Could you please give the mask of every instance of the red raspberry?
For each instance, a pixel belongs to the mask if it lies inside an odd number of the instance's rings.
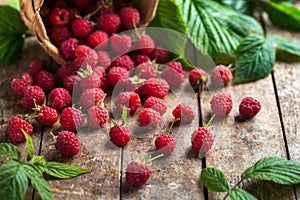
[[[51,127],[52,126],[57,122],[58,118],[58,114],[56,110],[48,106],[43,106],[37,113],[37,115],[42,115],[40,116],[35,118],[35,119],[40,125],[45,126]]]
[[[86,41],[89,46],[93,48],[102,49],[106,48],[107,44],[108,37],[107,33],[103,31],[98,30],[96,31],[95,31],[88,36]]]
[[[99,30],[103,30],[104,31],[108,34],[110,35],[116,32],[118,29],[121,23],[120,19],[118,15],[113,13],[107,13],[109,14],[101,15],[97,20],[97,26]]]
[[[155,44],[152,38],[148,35],[143,35],[137,42],[135,45],[135,49],[140,53],[150,54],[154,49],[155,48]]]
[[[10,138],[12,142],[21,142],[25,140],[25,137],[21,130],[22,129],[29,135],[31,135],[33,131],[33,127],[30,123],[23,119],[19,116],[15,116],[10,119],[8,126],[8,133]]]
[[[13,79],[11,83],[11,88],[14,93],[21,97],[23,97],[25,89],[30,86],[31,86],[32,82],[32,80],[31,76],[27,73],[23,73],[18,76],[18,77]]]
[[[182,66],[180,62],[173,62],[171,63],[165,67],[161,75],[161,77],[167,81],[170,86],[177,87],[181,85],[184,81],[185,77],[185,73],[182,68]]]
[[[214,141],[214,137],[213,136],[209,131],[207,128],[203,127],[199,127],[198,129],[193,132],[191,139],[192,149],[194,149],[199,155],[204,154],[205,154],[210,150],[212,146]]]
[[[50,17],[50,21],[52,25],[57,26],[64,26],[68,24],[69,20],[69,14],[68,10],[67,10],[63,8],[54,8],[51,12]]]
[[[125,68],[117,67],[112,67],[109,71],[107,75],[108,83],[111,87],[113,87],[117,84],[119,80],[124,79],[128,79],[129,77],[129,73]]]
[[[74,60],[75,58],[75,49],[77,48],[78,44],[78,40],[74,38],[70,38],[66,40],[61,43],[60,50],[62,54],[66,60]]]
[[[157,125],[161,122],[161,118],[160,113],[150,108],[146,108],[142,109],[139,115],[139,121],[140,125],[144,127],[153,125]]]
[[[232,109],[233,104],[232,99],[230,95],[231,94],[218,94],[214,96],[213,97],[210,102],[212,111],[217,115],[220,116],[227,116],[230,112]]]
[[[151,61],[148,55],[146,54],[137,54],[134,58],[134,62],[136,66],[137,66],[144,63],[149,63]]]
[[[68,8],[69,14],[69,20],[70,22],[77,18],[77,16],[80,16],[80,11],[76,8]]]
[[[78,19],[74,19],[71,24],[72,31],[76,37],[77,36],[79,38],[83,38],[91,34],[94,29],[94,25],[93,22],[90,21],[82,18],[76,18]]]
[[[115,101],[115,105],[119,112],[122,113],[124,105],[125,107],[126,105],[127,111],[130,115],[133,115],[136,111],[141,105],[141,103],[140,98],[138,94],[134,92],[122,92],[117,96]]]
[[[61,153],[65,156],[70,157],[77,155],[80,150],[80,142],[79,140],[73,132],[66,131],[62,131],[58,136],[56,139],[55,148]]]
[[[109,132],[110,139],[116,146],[121,147],[125,146],[129,141],[130,141],[131,137],[130,129],[126,126],[115,126],[111,128]]]
[[[80,101],[83,106],[88,109],[89,108],[93,106],[98,105],[102,102],[103,102],[106,95],[105,94],[102,89],[98,88],[90,88],[92,89],[87,89],[83,91],[80,97]]]
[[[158,47],[154,49],[151,54],[151,59],[155,61],[156,63],[163,64],[167,63],[170,59],[170,55],[168,51],[159,47]]]
[[[51,40],[56,46],[60,47],[60,46],[62,42],[67,40],[73,36],[73,35],[69,29],[68,27],[64,26],[60,27],[53,27],[51,31]]]
[[[94,72],[90,67],[89,69],[83,70],[77,73],[80,75],[81,79],[80,85],[82,90],[88,89],[91,88],[100,88],[101,84],[101,81],[102,77],[98,74]]]
[[[100,106],[93,106],[89,108],[88,113],[88,125],[92,127],[93,128],[97,128],[101,127],[108,121],[109,117],[108,112],[104,107]]]
[[[140,22],[140,14],[138,10],[136,8],[132,7],[124,7],[119,10],[118,14],[121,20],[122,26],[126,29],[131,29],[135,27],[138,27]]]
[[[22,79],[29,84],[32,84],[33,82],[32,76],[28,73],[26,72],[24,72],[20,74]]]
[[[32,60],[34,61],[30,61],[32,62],[30,63],[28,71],[32,78],[34,78],[40,71],[44,70],[44,65],[41,61],[37,60]]]
[[[152,174],[152,169],[143,164],[139,162],[132,162],[128,164],[126,170],[125,177],[127,184],[133,187],[139,187],[145,184]]]
[[[121,67],[127,69],[128,71],[134,68],[134,63],[131,58],[127,55],[122,55],[124,56],[120,56],[115,59],[112,63],[111,65],[115,67]]]
[[[46,92],[50,91],[54,86],[55,84],[55,80],[54,75],[49,72],[42,70],[44,71],[40,71],[35,77],[35,81],[36,85],[40,87]]]
[[[63,80],[68,77],[72,75],[75,75],[76,74],[75,69],[74,69],[72,64],[64,64],[66,65],[62,65],[58,70],[58,75],[61,80]]]
[[[211,77],[211,81],[214,86],[219,87],[226,86],[232,82],[233,76],[230,70],[226,67],[222,65],[218,65],[212,72]]]
[[[81,0],[72,0],[72,2],[79,10],[83,10],[88,8],[92,6],[94,4],[94,0],[83,0],[85,1]]]
[[[167,111],[167,107],[166,103],[162,99],[155,97],[150,97],[145,101],[144,106],[146,108],[150,108],[160,113],[160,115],[164,115]]]
[[[76,59],[74,61],[75,63],[77,58],[81,62],[77,63],[81,65],[77,66],[74,66],[75,70],[79,70],[79,69],[83,63],[84,64],[91,65],[93,67],[97,65],[98,60],[98,56],[97,52],[93,49],[85,45],[80,45],[76,48],[75,53]]]
[[[196,86],[198,84],[196,83],[201,83],[201,81],[207,83],[208,79],[208,75],[203,69],[197,68],[198,69],[194,69],[190,71],[189,77],[189,81],[192,86]]]
[[[132,41],[130,36],[126,34],[118,35],[120,34],[112,34],[112,35],[110,39],[111,46],[114,52],[118,54],[123,54],[129,52],[131,48],[131,43]]]
[[[101,78],[102,80],[105,73],[105,68],[101,66],[95,66],[93,69],[94,73],[98,74]]]
[[[156,138],[155,143],[156,150],[159,150],[161,153],[166,154],[171,154],[174,150],[176,146],[176,140],[174,136],[175,135],[163,133]]]
[[[162,98],[166,96],[169,90],[169,86],[167,82],[163,79],[155,78],[151,78],[147,80],[145,84],[145,92],[149,97],[152,96],[160,98]]]
[[[66,77],[63,81],[63,87],[71,93],[72,93],[75,86],[75,84],[78,80],[78,83],[80,79],[79,77],[75,75],[73,75]]]
[[[30,86],[26,88],[24,92],[24,95],[21,102],[23,107],[28,108],[26,109],[31,109],[35,107],[34,102],[34,98],[35,100],[37,105],[43,105],[45,101],[45,95],[43,89],[38,86]]]
[[[181,104],[178,104],[172,112],[172,113],[175,118],[176,119],[180,119],[180,121],[186,123],[190,123],[194,120],[195,116],[195,114],[191,107],[188,105],[184,103],[179,103]]]
[[[152,63],[143,63],[139,65],[135,68],[135,76],[136,74],[139,78],[146,79],[155,78],[157,77],[156,72],[154,68]]]
[[[60,111],[64,109],[72,104],[72,98],[70,94],[67,89],[61,88],[56,88],[52,90],[49,95],[49,98],[51,106],[58,111]]]
[[[259,101],[251,97],[247,97],[243,98],[239,106],[239,112],[241,116],[242,117],[246,119],[252,118],[253,117],[260,111],[261,107],[261,105]]]
[[[105,51],[99,51],[97,52],[98,56],[98,65],[101,66],[102,66],[106,69],[110,66],[111,62],[111,59],[109,53]]]
[[[84,117],[83,113],[79,110],[75,108],[71,107],[66,107],[62,112],[60,118],[60,122],[63,129],[70,131],[75,131],[81,127],[84,121]]]

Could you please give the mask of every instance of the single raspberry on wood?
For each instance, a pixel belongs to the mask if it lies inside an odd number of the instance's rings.
[[[33,131],[33,126],[27,121],[23,119],[19,116],[15,116],[10,119],[8,125],[8,133],[10,138],[12,142],[21,142],[25,140],[25,137],[22,131],[23,130],[29,135],[31,135]]]
[[[108,121],[109,117],[108,111],[103,107],[101,106],[93,106],[89,108],[88,113],[88,125],[93,128],[99,128],[101,127]]]
[[[60,122],[63,129],[70,131],[75,131],[81,127],[84,121],[84,116],[82,112],[78,109],[71,107],[66,107],[62,112],[60,118]]]
[[[29,66],[28,72],[31,76],[33,79],[40,71],[44,70],[44,64],[39,60],[32,60]]]
[[[125,68],[119,67],[112,67],[109,71],[107,75],[107,78],[109,86],[114,87],[115,87],[116,84],[122,79],[128,79],[129,77],[129,73]]]
[[[54,86],[55,84],[55,80],[54,75],[49,72],[42,70],[44,71],[40,71],[35,77],[35,81],[36,85],[40,87],[46,92],[50,91]]]
[[[55,88],[50,92],[49,97],[50,104],[52,107],[58,111],[60,111],[66,108],[72,104],[72,99],[71,95],[68,90],[67,90],[63,88]]]
[[[200,127],[192,133],[191,141],[192,145],[192,149],[193,149],[198,153],[201,155],[202,154],[206,154],[212,147],[214,141],[214,137],[213,136],[210,132],[206,127]]]
[[[86,37],[91,34],[94,29],[94,23],[86,19],[80,18],[76,18],[78,19],[74,19],[71,24],[72,31],[76,37],[77,36],[78,38],[82,38]]]
[[[210,102],[212,111],[217,115],[219,116],[223,116],[223,117],[228,115],[232,109],[233,104],[232,99],[230,95],[231,94],[218,94],[214,96],[213,97]]]
[[[239,106],[239,112],[242,118],[249,119],[255,116],[261,109],[261,105],[259,101],[251,97],[246,97],[244,98],[243,98]]]
[[[198,69],[194,69],[190,71],[189,76],[189,81],[192,86],[196,86],[199,82],[200,85],[201,81],[203,83],[207,83],[208,79],[208,75],[203,69],[197,68]]]
[[[52,25],[57,26],[64,26],[68,24],[69,20],[69,11],[63,8],[54,8],[51,12],[50,17],[50,21]]]
[[[195,116],[195,114],[191,107],[185,103],[179,103],[172,112],[172,116],[173,115],[175,119],[180,119],[181,122],[186,123],[190,123],[194,120]]]
[[[146,127],[154,125],[157,125],[161,123],[161,117],[160,113],[150,108],[146,108],[142,109],[139,115],[139,122],[142,127]]]
[[[154,49],[155,48],[155,44],[152,38],[148,35],[144,35],[136,42],[135,47],[135,49],[140,53],[150,54]]]
[[[146,108],[151,108],[156,111],[160,113],[160,115],[164,115],[167,111],[167,106],[163,99],[162,99],[155,97],[150,97],[145,101],[144,106]]]
[[[214,86],[219,87],[226,86],[232,82],[233,76],[231,72],[226,66],[220,65],[219,66],[215,66],[217,67],[212,71],[211,77],[211,81]]]
[[[43,89],[38,86],[30,86],[26,88],[24,92],[24,95],[21,102],[23,107],[28,108],[26,109],[31,109],[35,107],[34,102],[34,98],[37,105],[43,105],[45,101],[45,94],[43,90]]]
[[[167,81],[170,86],[177,87],[181,85],[184,81],[185,77],[185,73],[182,68],[182,66],[180,62],[173,62],[167,65],[163,70],[161,77]]]
[[[108,36],[106,32],[99,30],[93,32],[87,37],[87,41],[86,39],[88,45],[93,48],[102,49],[106,48],[106,47],[108,43]]]
[[[116,97],[115,104],[116,108],[121,114],[125,105],[127,112],[131,115],[133,115],[141,105],[141,101],[139,96],[137,93],[133,92],[122,92]]]
[[[110,129],[109,133],[110,139],[112,142],[114,144],[119,147],[123,147],[124,146],[130,141],[131,137],[131,133],[129,127],[125,126],[114,126]]]
[[[118,13],[119,17],[120,17],[122,26],[126,29],[131,29],[135,27],[138,27],[140,22],[140,14],[138,10],[136,8],[132,7],[124,7],[120,9]]]
[[[65,156],[70,157],[74,156],[78,154],[80,150],[80,142],[76,135],[72,132],[66,131],[61,131],[56,139],[55,148],[61,153]]]
[[[110,35],[116,32],[121,24],[121,21],[118,15],[113,13],[110,13],[102,15],[97,19],[97,26],[99,30],[103,30],[104,31],[109,35]]]
[[[115,53],[119,54],[123,54],[129,52],[131,50],[132,40],[130,36],[126,34],[119,35],[114,33],[110,38],[110,43],[112,48]]]
[[[58,114],[56,110],[55,109],[48,106],[41,106],[41,108],[36,109],[38,118],[37,116],[35,119],[40,125],[50,127],[54,125],[57,122],[58,118]]]
[[[17,95],[21,97],[23,97],[25,89],[30,86],[31,86],[32,82],[32,79],[28,72],[27,74],[26,72],[21,74],[20,75],[12,80],[11,85],[10,85],[13,92]]]
[[[170,55],[168,51],[162,48],[158,47],[154,49],[151,54],[151,59],[155,61],[156,63],[163,64],[167,63],[170,59]]]
[[[129,71],[134,68],[134,63],[131,58],[127,55],[124,55],[117,57],[112,63],[111,65],[115,67],[121,67],[127,69]]]
[[[145,84],[145,89],[144,87],[145,92],[149,97],[152,96],[160,98],[162,98],[166,96],[169,90],[169,84],[163,79],[155,78],[151,78],[147,80]]]
[[[101,102],[103,102],[106,95],[103,91],[102,89],[98,88],[91,88],[83,91],[80,97],[80,101],[83,107],[87,109],[91,107],[96,105],[100,105]]]
[[[70,38],[66,40],[61,43],[60,50],[62,54],[66,60],[74,60],[75,58],[75,51],[78,45],[78,40],[75,38]]]
[[[156,150],[164,154],[170,154],[175,150],[176,146],[176,140],[173,134],[172,133],[172,129],[174,124],[177,120],[175,119],[172,123],[168,130],[167,129],[163,130],[161,134],[156,138],[155,143]]]

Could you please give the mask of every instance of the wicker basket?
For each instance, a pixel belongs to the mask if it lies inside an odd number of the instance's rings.
[[[27,27],[33,32],[40,44],[48,55],[49,55],[57,62],[62,65],[67,63],[66,61],[60,53],[58,48],[53,44],[51,42],[44,25],[39,11],[43,4],[45,0],[20,0],[20,13]],[[158,4],[158,0],[140,0],[135,4],[136,8],[140,11],[141,15],[141,20],[140,27],[146,27],[153,18],[154,18]]]

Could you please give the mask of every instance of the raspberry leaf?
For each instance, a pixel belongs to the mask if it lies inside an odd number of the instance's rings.
[[[229,190],[228,193],[231,198],[235,200],[255,200],[258,198],[256,198],[252,195],[244,190],[239,188],[234,188],[236,189]]]
[[[293,161],[275,157],[266,157],[268,158],[263,158],[258,161],[255,165],[245,170],[241,176],[242,180],[250,178],[254,178],[264,180],[272,181],[279,184],[296,184],[300,183],[300,163],[295,162]]]
[[[41,174],[46,171],[45,170],[46,161],[44,156],[36,156],[32,158],[32,166],[33,164],[35,168],[38,169]]]
[[[11,159],[19,161],[21,157],[20,152],[16,146],[12,144],[6,143],[0,143],[0,156],[5,156],[3,157],[11,158]]]
[[[240,13],[248,13],[246,14],[250,13],[250,6],[248,0],[238,0],[240,1],[233,0],[213,0],[215,1],[232,8],[233,9],[239,12]]]
[[[63,179],[70,178],[86,173],[88,173],[91,172],[87,170],[79,167],[65,164],[54,162],[47,162],[44,167],[45,172],[49,175],[59,178],[65,178]]]
[[[22,129],[21,130],[25,137],[27,145],[27,161],[31,160],[33,156],[34,152],[34,148],[32,140],[30,136]]]
[[[200,179],[204,186],[207,187],[210,191],[217,192],[225,192],[229,190],[230,189],[229,186],[228,182],[223,172],[219,170],[212,168],[206,168],[202,170],[200,177]]]

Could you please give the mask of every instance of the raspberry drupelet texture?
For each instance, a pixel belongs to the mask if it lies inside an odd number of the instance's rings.
[[[151,78],[147,80],[145,84],[145,92],[149,97],[152,96],[160,98],[162,98],[166,96],[169,90],[169,84],[163,79],[155,78]]]
[[[243,98],[239,106],[239,112],[242,118],[248,119],[254,117],[261,109],[261,105],[259,101],[251,97],[246,97],[244,98]]]
[[[43,90],[43,89],[38,86],[30,86],[26,88],[24,92],[24,95],[21,102],[23,107],[28,108],[26,109],[31,109],[35,107],[34,102],[34,98],[37,105],[43,105],[45,101],[45,94]]]
[[[146,127],[154,125],[158,125],[161,121],[161,118],[160,113],[150,108],[146,108],[142,109],[139,115],[139,122],[142,127]]]
[[[66,107],[62,112],[60,117],[60,121],[62,128],[68,131],[75,131],[81,127],[84,121],[84,116],[82,112],[78,109],[71,107]]]
[[[138,27],[140,22],[140,14],[138,10],[136,8],[132,7],[124,7],[119,10],[118,14],[120,18],[122,26],[126,29],[133,29],[134,27]]]
[[[206,153],[211,149],[214,141],[214,137],[213,136],[207,128],[203,127],[199,127],[198,129],[193,132],[191,139],[192,149],[194,149],[197,153],[201,154]]]
[[[130,141],[131,137],[131,135],[129,127],[125,126],[115,126],[111,128],[109,132],[110,139],[112,142],[114,144],[119,147],[123,147],[124,146]]]
[[[131,186],[134,187],[139,187],[145,184],[152,174],[152,169],[147,166],[139,162],[132,162],[127,165],[125,176],[126,182],[126,183]]]
[[[194,120],[195,116],[195,114],[191,107],[185,103],[182,103],[178,104],[172,112],[173,115],[175,119],[180,119],[180,121],[186,123],[190,123]]]
[[[74,156],[78,154],[80,150],[80,142],[76,135],[72,132],[66,131],[62,131],[58,136],[56,139],[57,140],[55,144],[56,149],[65,156],[70,157]]]
[[[97,19],[97,25],[98,29],[104,31],[109,35],[110,35],[116,32],[120,26],[121,25],[121,21],[118,15],[113,13],[110,13],[102,15]]]
[[[210,102],[212,111],[217,115],[219,116],[223,116],[223,117],[228,115],[232,109],[233,104],[232,99],[230,95],[231,94],[218,94],[214,96],[213,97]]]
[[[137,93],[133,92],[122,92],[116,97],[115,104],[116,107],[119,112],[122,113],[124,105],[125,107],[126,105],[127,112],[131,115],[133,115],[141,105],[141,101],[139,96]]]
[[[22,131],[22,129],[29,135],[31,135],[33,131],[33,126],[27,121],[23,119],[19,116],[15,116],[10,119],[8,125],[8,133],[10,138],[12,142],[21,142],[25,140],[25,137]]]
[[[160,115],[164,115],[167,111],[167,106],[163,99],[162,99],[155,97],[150,97],[145,101],[144,106],[146,108],[151,108],[156,111],[160,113]]]
[[[219,87],[221,87],[226,86],[232,82],[233,76],[231,72],[226,66],[220,65],[219,66],[215,66],[217,67],[212,71],[211,78],[211,82],[214,86]]]

